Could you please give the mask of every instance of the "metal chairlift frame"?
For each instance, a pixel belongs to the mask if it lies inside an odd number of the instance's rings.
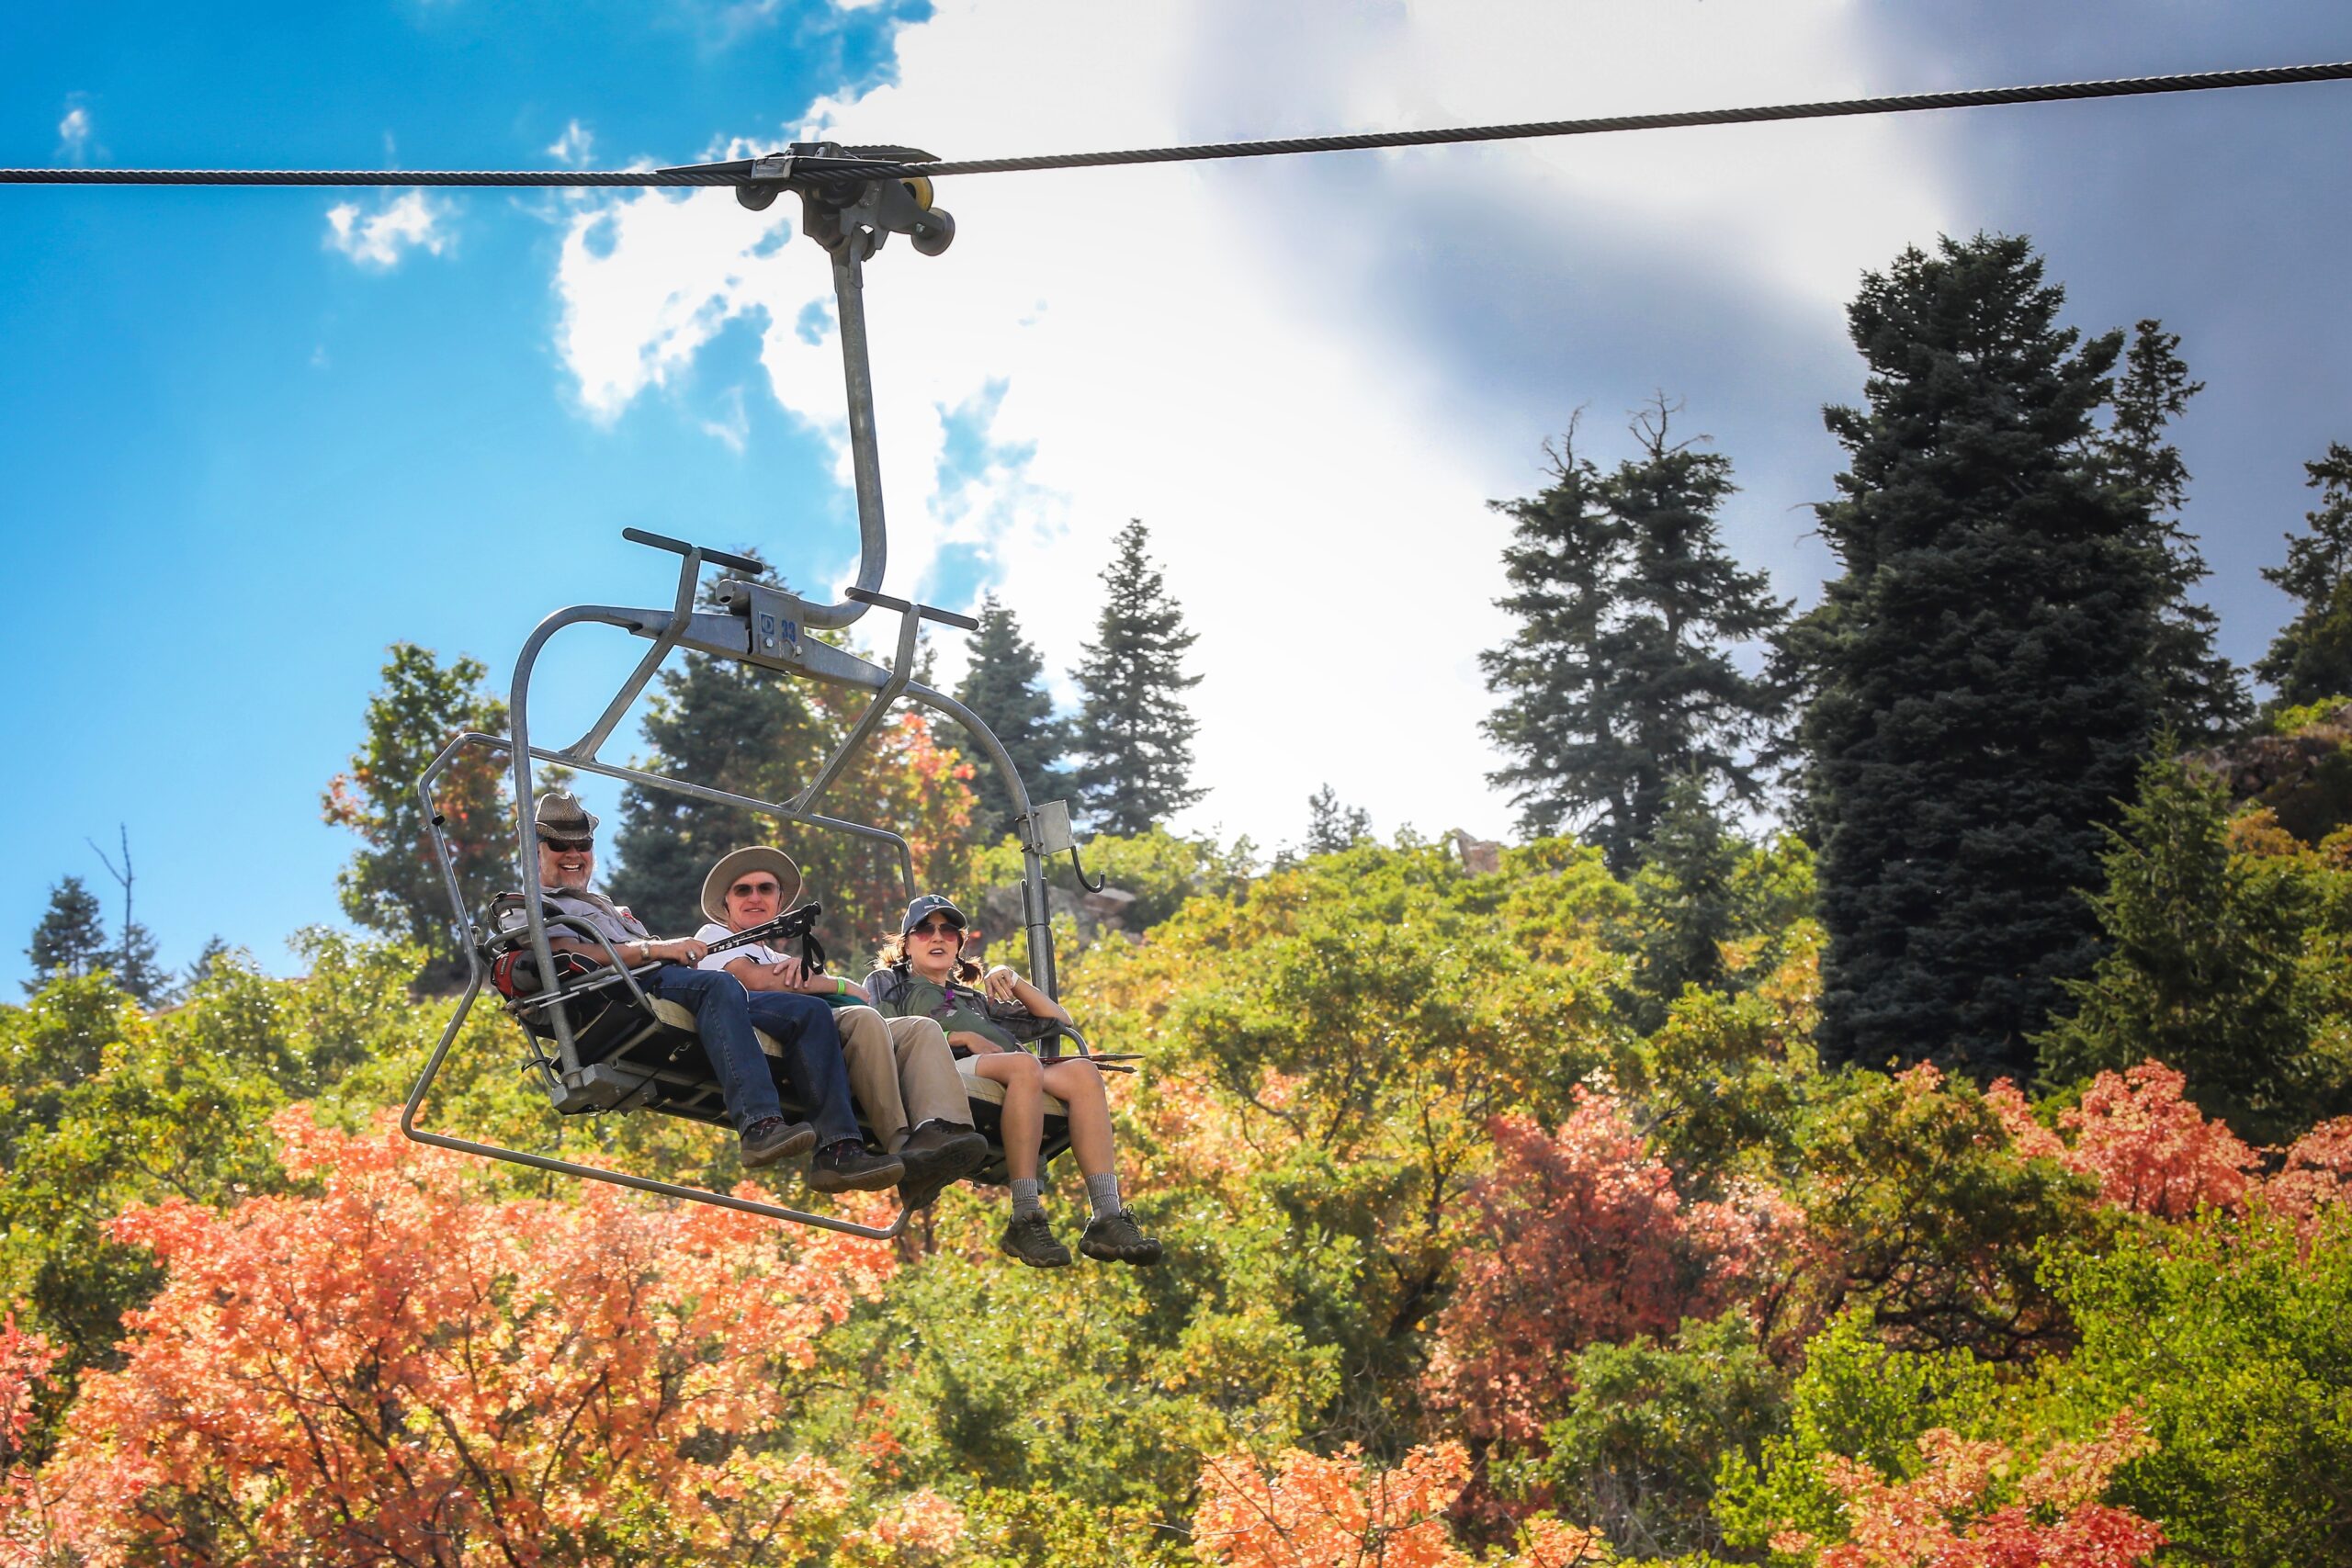
[[[787,188],[804,197],[804,231],[830,251],[843,360],[862,552],[855,581],[837,603],[820,605],[750,577],[724,578],[715,585],[712,608],[696,607],[705,564],[758,575],[762,562],[631,528],[623,536],[683,557],[669,609],[575,604],[544,618],[518,653],[509,694],[511,738],[468,731],[452,739],[415,782],[469,965],[469,983],[401,1111],[404,1135],[422,1144],[873,1239],[893,1239],[907,1226],[906,1210],[884,1228],[423,1129],[416,1122],[429,1090],[489,976],[479,948],[488,936],[467,908],[433,790],[460,753],[477,748],[509,755],[514,801],[532,802],[535,760],[894,847],[909,898],[917,894],[910,846],[898,831],[820,814],[821,798],[903,698],[957,723],[1008,785],[1023,850],[1023,924],[1033,980],[1049,996],[1058,996],[1045,875],[1047,856],[1074,849],[1067,802],[1035,805],[1001,740],[963,704],[910,678],[922,620],[977,630],[973,618],[881,594],[887,542],[863,294],[862,265],[892,232],[909,233],[919,252],[936,255],[953,234],[953,219],[928,207],[928,190],[897,180],[866,181],[855,190],[795,182],[789,156],[777,162],[774,183],[738,186],[739,201],[757,211]],[[765,801],[602,760],[598,753],[670,655],[681,649],[874,694],[843,741],[789,802]],[[585,623],[616,626],[652,643],[600,716],[575,742],[551,750],[530,743],[531,681],[540,655],[559,631]],[[563,1093],[560,1076],[583,1070],[570,1010],[560,1004],[583,989],[561,981],[509,1010],[537,1010],[553,1028],[556,1059],[551,1063],[534,1039],[532,1066],[552,1100]],[[541,976],[556,976],[539,878],[536,829],[527,808],[517,810],[517,863],[530,950]],[[850,626],[872,607],[899,615],[895,653],[887,669],[802,632]],[[626,967],[615,965],[639,1009],[647,1000]],[[823,143],[795,152],[839,152]]]

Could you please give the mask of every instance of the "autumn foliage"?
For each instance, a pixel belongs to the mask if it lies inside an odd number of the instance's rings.
[[[1442,1315],[1426,1383],[1433,1404],[1458,1412],[1468,1435],[1523,1444],[1539,1438],[1546,1413],[1557,1409],[1569,1391],[1572,1354],[1590,1344],[1671,1335],[1685,1317],[1710,1317],[1750,1285],[1794,1220],[1783,1204],[1683,1201],[1665,1164],[1649,1154],[1615,1098],[1579,1091],[1573,1112],[1554,1135],[1522,1117],[1500,1117],[1492,1123],[1495,1171],[1473,1189],[1481,1238],[1464,1253],[1454,1298]]]
[[[2116,1466],[2153,1447],[2137,1419],[2126,1411],[2096,1440],[2053,1445],[2020,1481],[2002,1485],[2015,1457],[2002,1442],[1964,1439],[1948,1429],[1931,1429],[1918,1440],[1925,1467],[1908,1481],[1888,1482],[1865,1464],[1834,1456],[1824,1461],[1825,1478],[1844,1501],[1848,1538],[1819,1551],[1817,1568],[2132,1568],[2165,1541],[2163,1529],[2134,1513],[2098,1502]],[[1806,1554],[1816,1543],[1799,1535],[1774,1540],[1776,1552]]]
[[[463,1161],[412,1145],[386,1126],[358,1136],[320,1127],[300,1109],[277,1118],[286,1168],[318,1195],[254,1197],[223,1214],[179,1200],[125,1213],[117,1234],[154,1250],[167,1275],[152,1304],[128,1316],[128,1364],[87,1376],[56,1455],[40,1477],[41,1528],[88,1563],[327,1561],[527,1564],[666,1562],[849,1536],[891,1555],[953,1543],[956,1511],[924,1499],[861,1529],[850,1516],[851,1484],[823,1459],[781,1451],[772,1442],[792,1371],[811,1361],[813,1338],[888,1277],[892,1255],[822,1238],[788,1247],[763,1221],[714,1206],[657,1211],[594,1187],[574,1202],[482,1201],[466,1187]]]
[[[1351,1449],[1329,1458],[1290,1449],[1267,1463],[1238,1452],[1212,1457],[1201,1474],[1202,1500],[1193,1518],[1193,1543],[1204,1561],[1232,1568],[1471,1568],[1476,1560],[1453,1542],[1444,1515],[1468,1480],[1469,1460],[1459,1443],[1416,1448],[1393,1469],[1383,1470]],[[1486,1561],[1493,1568],[1568,1568],[1608,1562],[1605,1545],[1592,1533],[1544,1517],[1528,1525],[1517,1553]]]

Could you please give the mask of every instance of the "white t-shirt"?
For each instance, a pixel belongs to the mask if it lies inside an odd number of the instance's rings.
[[[708,953],[697,964],[698,968],[723,972],[730,963],[748,958],[764,965],[782,962],[787,955],[760,943],[752,943]],[[709,921],[695,931],[695,940],[710,944],[736,934],[722,924]]]

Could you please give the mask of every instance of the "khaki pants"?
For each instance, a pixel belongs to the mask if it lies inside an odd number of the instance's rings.
[[[886,1153],[897,1151],[910,1129],[933,1119],[968,1128],[973,1120],[962,1079],[940,1024],[930,1018],[884,1018],[873,1009],[860,1006],[837,1010],[833,1018],[841,1035],[850,1089]]]

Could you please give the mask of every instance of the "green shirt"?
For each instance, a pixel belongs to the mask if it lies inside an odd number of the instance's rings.
[[[1008,1050],[1023,1049],[1012,1034],[980,1010],[984,1001],[980,994],[952,983],[946,986],[884,968],[870,975],[865,984],[873,1006],[886,1017],[931,1017],[939,1022],[943,1030],[951,1034],[961,1032],[977,1034]]]

